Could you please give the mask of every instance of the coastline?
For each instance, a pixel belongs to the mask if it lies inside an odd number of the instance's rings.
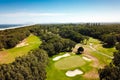
[[[11,29],[22,28],[23,27],[35,25],[36,24],[28,24],[30,25],[25,25],[12,27],[4,28],[0,28],[0,31]]]

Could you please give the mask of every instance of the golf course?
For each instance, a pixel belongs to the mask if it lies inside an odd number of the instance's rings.
[[[46,80],[78,80],[99,80],[98,71],[98,69],[104,67],[105,65],[110,63],[112,59],[113,55],[112,53],[115,51],[115,48],[103,48],[101,42],[98,40],[90,37],[86,45],[82,44],[77,44],[72,52],[61,52],[61,53],[50,58],[49,59],[49,63],[47,69],[46,67],[47,73],[47,78]],[[37,49],[42,42],[41,41],[38,37],[32,34],[31,35],[22,41],[13,48],[9,49],[4,49],[4,50],[0,52],[0,64],[6,64],[10,63],[14,61],[16,57],[19,57],[28,54],[29,51],[35,49]],[[74,52],[74,50],[77,50],[77,47],[81,47],[80,46],[84,47],[85,50],[84,51],[81,55],[76,55]],[[79,70],[76,72],[74,71]],[[67,73],[68,72],[70,73]]]
[[[0,0],[0,80],[120,80],[120,0]]]
[[[85,50],[84,51],[81,55],[76,55],[73,50],[73,52],[63,52],[58,55],[53,56],[53,57],[49,59],[51,60],[49,60],[50,62],[47,68],[47,79],[45,80],[99,80],[98,71],[98,69],[104,67],[105,65],[110,63],[112,59],[113,55],[112,52],[116,51],[115,50],[115,48],[103,48],[101,43],[102,42],[98,40],[90,37],[89,40],[86,45],[81,44],[77,44],[74,49],[74,50],[78,48],[77,47],[81,46],[84,47]],[[76,70],[79,70],[79,72],[77,71]],[[64,55],[69,55],[67,56]],[[69,73],[66,72],[71,72]],[[76,71],[76,73],[74,72]],[[56,59],[57,58],[59,59]],[[74,75],[75,74],[77,75]]]
[[[18,44],[13,48],[9,49],[5,49],[2,51],[0,51],[0,64],[6,64],[10,63],[14,61],[16,57],[20,57],[24,55],[27,55],[30,50],[34,50],[34,49],[38,48],[41,43],[41,40],[36,36],[32,34],[30,35],[25,39]]]
[[[99,80],[98,71],[98,69],[103,67],[111,62],[113,56],[112,52],[116,51],[115,50],[115,48],[103,48],[101,42],[98,40],[90,37],[86,45],[82,44],[77,44],[73,50],[72,52],[61,52],[61,53],[50,58],[49,59],[49,63],[46,69],[47,71],[47,79],[45,80],[89,80]],[[4,49],[4,50],[0,52],[0,63],[2,64],[6,64],[10,63],[14,61],[16,57],[19,57],[28,54],[29,51],[35,49],[37,49],[42,42],[38,37],[32,34],[31,35],[22,41],[13,48],[9,49]],[[78,46],[79,47],[81,46],[85,48],[83,49],[85,49],[83,53],[79,55],[76,55],[74,51],[77,50]]]
[[[118,51],[120,48],[119,44],[120,45],[118,41],[120,40],[119,34],[112,33],[106,34],[106,30],[104,34],[103,35],[101,29],[104,28],[101,26],[99,30],[98,27],[91,27],[91,24],[89,27],[83,26],[76,24],[76,26],[71,24],[69,26],[60,24],[61,25],[38,25],[17,29],[2,31],[0,37],[1,41],[0,46],[1,47],[0,52],[0,79],[3,80],[101,80],[105,78],[105,80],[109,80],[109,78],[103,75],[109,75],[115,74],[114,71],[115,68],[117,72],[118,67],[114,68],[118,63],[119,65],[119,55]],[[93,31],[92,30],[97,28],[99,33],[101,31],[101,34]],[[117,75],[116,77],[112,80],[116,80]],[[109,30],[113,30],[113,27],[110,29]],[[105,28],[109,28],[107,25]],[[96,36],[99,34],[100,37]],[[21,32],[25,30],[27,31],[23,32]],[[110,74],[105,74],[108,73]]]

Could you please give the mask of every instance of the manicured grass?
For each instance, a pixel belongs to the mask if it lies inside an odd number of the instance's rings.
[[[86,63],[82,58],[81,56],[71,56],[66,58],[59,60],[61,61],[57,61],[55,64],[55,66],[57,69],[66,70],[64,69],[69,69],[82,66],[83,65]]]
[[[115,49],[115,47],[111,48],[103,48],[102,45],[97,46],[99,47],[98,50],[98,51],[103,52],[108,55],[111,56],[113,56],[113,52],[117,51]]]
[[[96,73],[98,73],[99,65],[98,67],[94,67],[92,66],[93,64],[92,62],[88,62],[82,59],[82,55],[74,55],[64,58],[61,59],[57,61],[52,61],[53,58],[57,56],[65,54],[66,53],[63,53],[56,55],[51,58],[50,59],[48,67],[46,68],[47,72],[47,79],[45,80],[100,80],[97,78],[93,78],[95,77],[91,78],[93,79],[84,77],[84,74],[87,73],[92,72],[92,70],[95,70]],[[116,51],[114,47],[112,48],[103,48],[101,43],[102,42],[97,39],[91,38],[90,36],[90,38],[86,45],[82,45],[87,51],[90,55],[98,59],[98,63],[100,66],[104,66],[110,63],[112,59],[100,54],[95,51],[93,51],[90,47],[90,43],[92,43],[92,47],[94,47],[97,51],[101,52],[110,56],[113,56],[113,52]],[[78,75],[74,77],[67,77],[65,74],[67,70],[72,70],[76,69],[77,68],[83,71],[85,73],[82,75]],[[77,44],[80,45],[82,44]]]
[[[92,46],[97,50],[110,56],[113,56],[113,52],[117,51],[116,50],[115,47],[111,48],[104,48],[101,43],[102,42],[97,39],[93,39],[95,38],[90,37],[88,43],[87,41],[87,46],[89,46],[91,42],[93,45]]]
[[[102,55],[96,52],[92,52],[91,54],[96,57],[99,61],[99,63],[101,66],[106,65],[108,65],[111,61],[112,59]]]
[[[87,44],[93,43],[94,45],[99,44],[102,42],[97,39],[95,39],[91,37],[89,37],[89,41],[88,39]]]
[[[98,51],[109,56],[113,57],[113,51],[114,53],[116,51],[115,47],[111,48],[104,48],[101,43],[102,42],[97,39],[93,39],[95,38],[90,37],[88,42],[87,45],[82,46],[85,48],[87,48],[91,55],[95,56],[99,61],[101,65],[106,65],[110,63],[112,59],[98,53],[99,52],[94,51],[89,48],[91,42],[92,44],[92,46]]]
[[[57,61],[55,61],[51,60],[55,57],[56,57],[56,56],[52,56],[54,57],[50,58],[50,62],[46,70],[47,70],[47,79],[45,80],[84,80],[86,79],[82,76],[84,75],[78,75],[74,77],[68,77],[64,74],[69,70],[73,70],[77,68],[78,69],[82,70],[84,73],[90,71],[93,67],[90,66],[90,63],[92,62],[88,62],[83,59],[82,60],[82,55],[73,55],[72,53],[72,55],[68,57],[62,58],[61,59]],[[64,53],[62,53],[58,55],[57,56],[58,56],[62,54]]]
[[[38,48],[41,43],[41,40],[37,37],[35,35],[31,34],[30,36],[26,38],[26,42],[28,45],[21,47],[16,47],[9,49],[3,51],[7,52],[8,53],[4,56],[2,58],[0,61],[1,65],[2,64],[4,63],[4,64],[13,62],[14,61],[16,57],[22,56],[28,54],[29,51],[34,49]]]

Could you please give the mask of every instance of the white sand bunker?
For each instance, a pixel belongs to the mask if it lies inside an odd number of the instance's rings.
[[[77,69],[73,70],[75,71],[68,71],[66,72],[66,76],[70,77],[74,77],[74,76],[83,74],[83,72],[81,70]]]
[[[92,60],[86,57],[81,57],[85,60],[88,61],[92,61]]]
[[[16,47],[20,47],[27,46],[29,44],[25,42],[22,42],[17,45],[16,46]]]
[[[71,55],[68,53],[65,54],[60,56],[58,56],[54,58],[53,57],[53,61],[56,61],[64,57],[67,57]]]

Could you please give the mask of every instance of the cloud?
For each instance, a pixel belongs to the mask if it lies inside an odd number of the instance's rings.
[[[56,16],[54,17],[59,16],[71,15],[67,13],[30,13],[22,12],[18,12],[16,13],[12,13],[0,14],[1,17],[25,17],[23,16],[28,17],[40,17],[44,16],[42,17],[46,16],[51,17],[49,16],[53,17]]]
[[[3,25],[3,23],[7,24],[5,23],[10,24],[12,23],[13,24],[30,22],[39,23],[48,23],[55,22],[53,23],[58,22],[63,22],[67,20],[65,19],[69,19],[66,17],[71,16],[74,14],[66,13],[35,13],[21,12],[17,12],[15,13],[3,13],[5,14],[0,13],[0,25],[2,23]]]
[[[116,13],[117,12],[106,12],[108,13],[104,12],[105,13],[101,12],[95,12],[87,13],[89,12],[74,13],[34,13],[22,12],[18,12],[16,13],[6,13],[4,14],[0,13],[0,23],[24,23],[28,22],[41,23],[72,23],[76,22],[74,23],[79,22],[120,22],[120,18],[119,14],[120,12]]]

